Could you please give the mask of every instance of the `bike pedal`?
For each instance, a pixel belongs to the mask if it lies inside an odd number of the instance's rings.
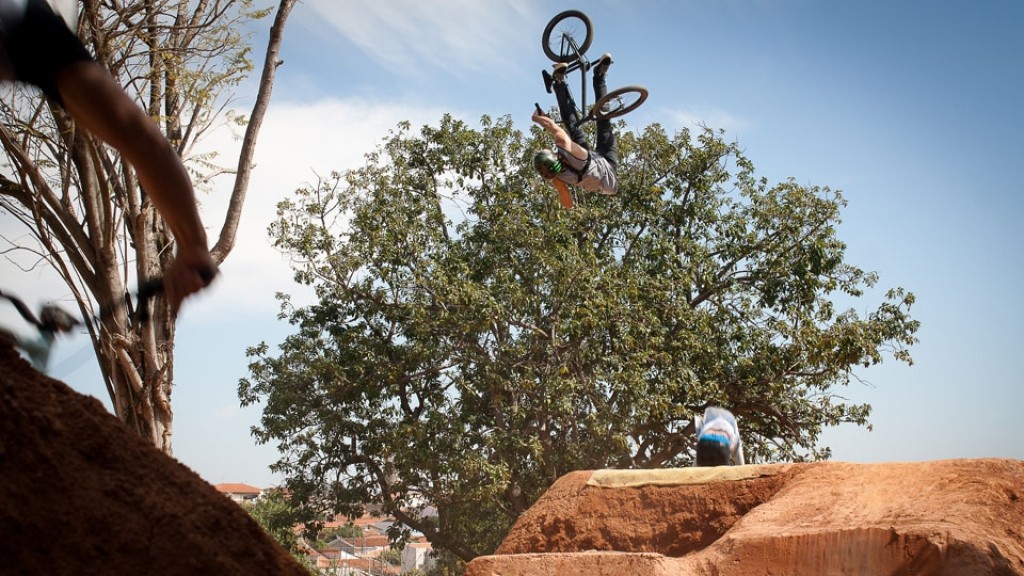
[[[552,94],[552,85],[553,79],[550,73],[546,70],[542,69],[542,75],[545,86],[546,91],[548,94]]]

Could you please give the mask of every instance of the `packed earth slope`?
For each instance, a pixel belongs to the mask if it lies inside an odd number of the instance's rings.
[[[467,576],[559,576],[906,575],[983,576],[1024,575],[1024,462],[1002,458],[883,464],[817,463],[640,471],[581,471],[564,475],[521,517],[494,555],[477,558],[468,565]],[[308,574],[239,507],[183,465],[141,440],[98,402],[36,372],[4,341],[0,341],[0,574],[96,575],[101,574],[290,576]]]
[[[987,576],[1024,575],[1024,461],[997,459],[971,459],[912,463],[857,464],[832,462],[640,471],[582,471],[564,475],[517,522],[494,555],[476,558],[468,567],[466,576],[591,576],[908,575]]]
[[[261,529],[244,510],[188,468],[149,445],[108,412],[98,400],[73,391],[63,383],[40,375],[12,349],[7,341],[0,339],[0,575],[125,575],[174,576],[188,575],[305,576],[309,573]]]

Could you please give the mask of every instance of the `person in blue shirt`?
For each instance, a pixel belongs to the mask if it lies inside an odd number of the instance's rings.
[[[697,440],[696,466],[745,465],[742,443],[737,423],[734,415],[730,411],[720,407],[713,406],[706,409],[702,419],[698,417],[696,424]]]

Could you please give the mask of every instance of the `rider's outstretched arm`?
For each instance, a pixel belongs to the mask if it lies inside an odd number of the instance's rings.
[[[209,252],[206,232],[200,218],[190,178],[175,150],[150,117],[135,103],[100,65],[92,60],[66,66],[57,73],[56,83],[68,111],[78,124],[116,149],[132,164],[143,187],[173,233],[176,241],[176,257],[164,272],[164,287],[172,309],[176,311],[185,297],[204,288],[216,273],[217,267]]]
[[[589,154],[587,150],[572,140],[568,133],[549,116],[543,114],[539,114],[535,111],[532,116],[532,120],[543,128],[555,140],[555,145],[562,149],[567,150],[575,157],[585,161]]]
[[[573,146],[580,147],[571,140],[566,132],[560,127],[548,116],[541,111],[538,107],[531,118],[555,139],[556,146],[564,148],[575,154],[571,148]],[[556,178],[550,178],[551,182],[558,192],[559,196],[559,200],[563,207],[568,208],[572,208],[574,204],[571,194],[566,183]]]

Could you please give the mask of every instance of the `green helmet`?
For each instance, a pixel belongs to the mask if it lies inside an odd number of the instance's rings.
[[[536,169],[544,178],[549,179],[553,178],[562,171],[563,167],[562,163],[557,155],[552,150],[544,149],[535,154],[533,162]]]

